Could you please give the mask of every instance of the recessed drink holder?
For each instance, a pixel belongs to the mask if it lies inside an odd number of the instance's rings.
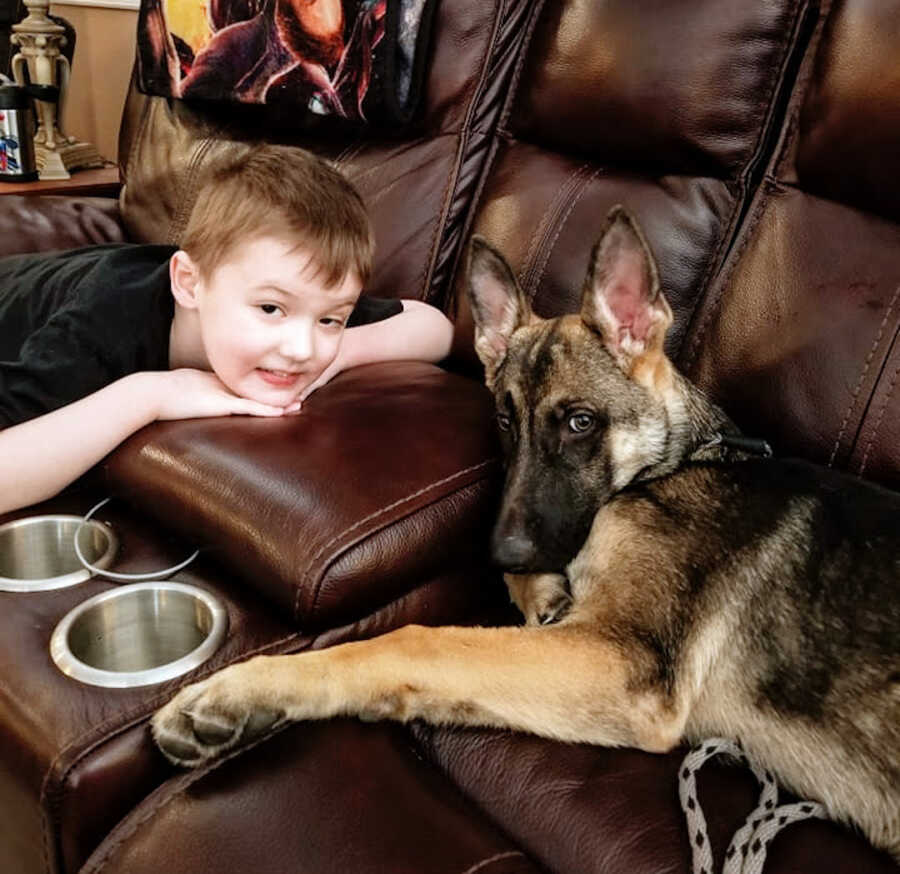
[[[16,520],[0,526],[0,591],[17,592],[33,592],[57,589],[82,583],[90,578],[95,572],[86,568],[79,558],[75,548],[76,532],[78,549],[94,568],[104,569],[112,563],[118,548],[118,539],[108,525],[76,515],[43,515]]]
[[[155,581],[125,585],[89,598],[66,614],[54,630],[50,644],[51,657],[59,669],[72,678],[91,685],[119,688],[141,686],[164,682],[184,674],[202,664],[219,648],[227,632],[227,614],[220,600],[210,593],[195,586],[172,581]]]
[[[130,583],[88,598],[67,613],[57,625],[50,640],[50,655],[60,671],[77,680],[92,685],[120,688],[160,683],[184,674],[206,661],[220,647],[228,628],[227,612],[219,598],[201,588],[165,579],[190,564],[200,554],[198,549],[177,565],[149,573],[116,573],[108,569],[120,548],[117,536],[108,525],[90,518],[108,499],[103,500],[83,516],[62,514],[28,517],[0,525],[0,591],[25,593],[46,591],[76,585],[97,576]]]

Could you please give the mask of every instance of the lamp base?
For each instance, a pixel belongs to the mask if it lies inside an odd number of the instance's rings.
[[[66,137],[62,143],[57,142],[52,149],[41,143],[35,143],[35,158],[40,180],[62,180],[71,178],[70,170],[81,168],[105,166],[106,162],[101,156],[95,147],[89,143],[77,141],[73,138]]]

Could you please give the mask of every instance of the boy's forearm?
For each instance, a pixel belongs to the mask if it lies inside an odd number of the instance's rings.
[[[165,420],[235,415],[280,416],[293,411],[293,404],[283,409],[234,395],[212,372],[182,368],[174,370],[135,373],[124,377],[80,400],[47,414],[0,432],[0,513],[20,508],[53,496],[88,470],[134,432],[157,419]]]
[[[339,355],[340,370],[368,363],[395,360],[416,360],[434,362],[442,361],[450,352],[453,334],[453,324],[440,310],[422,302],[413,300],[403,300],[403,313],[381,321],[349,329],[344,334]]]
[[[45,415],[0,431],[0,513],[21,508],[53,496],[88,470],[131,434],[157,417],[158,393],[155,373],[140,373],[125,377],[82,399]]]

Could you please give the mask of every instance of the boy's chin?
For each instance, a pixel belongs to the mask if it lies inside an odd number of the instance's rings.
[[[275,408],[284,408],[289,406],[299,399],[303,388],[289,391],[280,391],[266,390],[255,387],[240,386],[231,389],[232,393],[244,399]]]
[[[302,392],[302,388],[288,392],[260,392],[244,395],[249,399],[274,407],[284,408],[289,406],[299,400]]]

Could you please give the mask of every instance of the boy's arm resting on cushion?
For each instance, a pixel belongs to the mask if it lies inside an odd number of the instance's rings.
[[[379,321],[345,329],[336,359],[300,396],[304,399],[339,373],[356,366],[387,361],[412,360],[430,362],[439,362],[450,354],[454,327],[452,322],[437,308],[417,300],[402,300],[403,310],[398,314]]]
[[[0,430],[0,513],[9,512],[52,497],[88,470],[137,430],[155,420],[192,418],[240,414],[271,416],[283,415],[286,410],[238,397],[228,391],[213,373],[198,370],[180,369],[171,371],[140,372],[123,377],[79,400],[33,419]]]

